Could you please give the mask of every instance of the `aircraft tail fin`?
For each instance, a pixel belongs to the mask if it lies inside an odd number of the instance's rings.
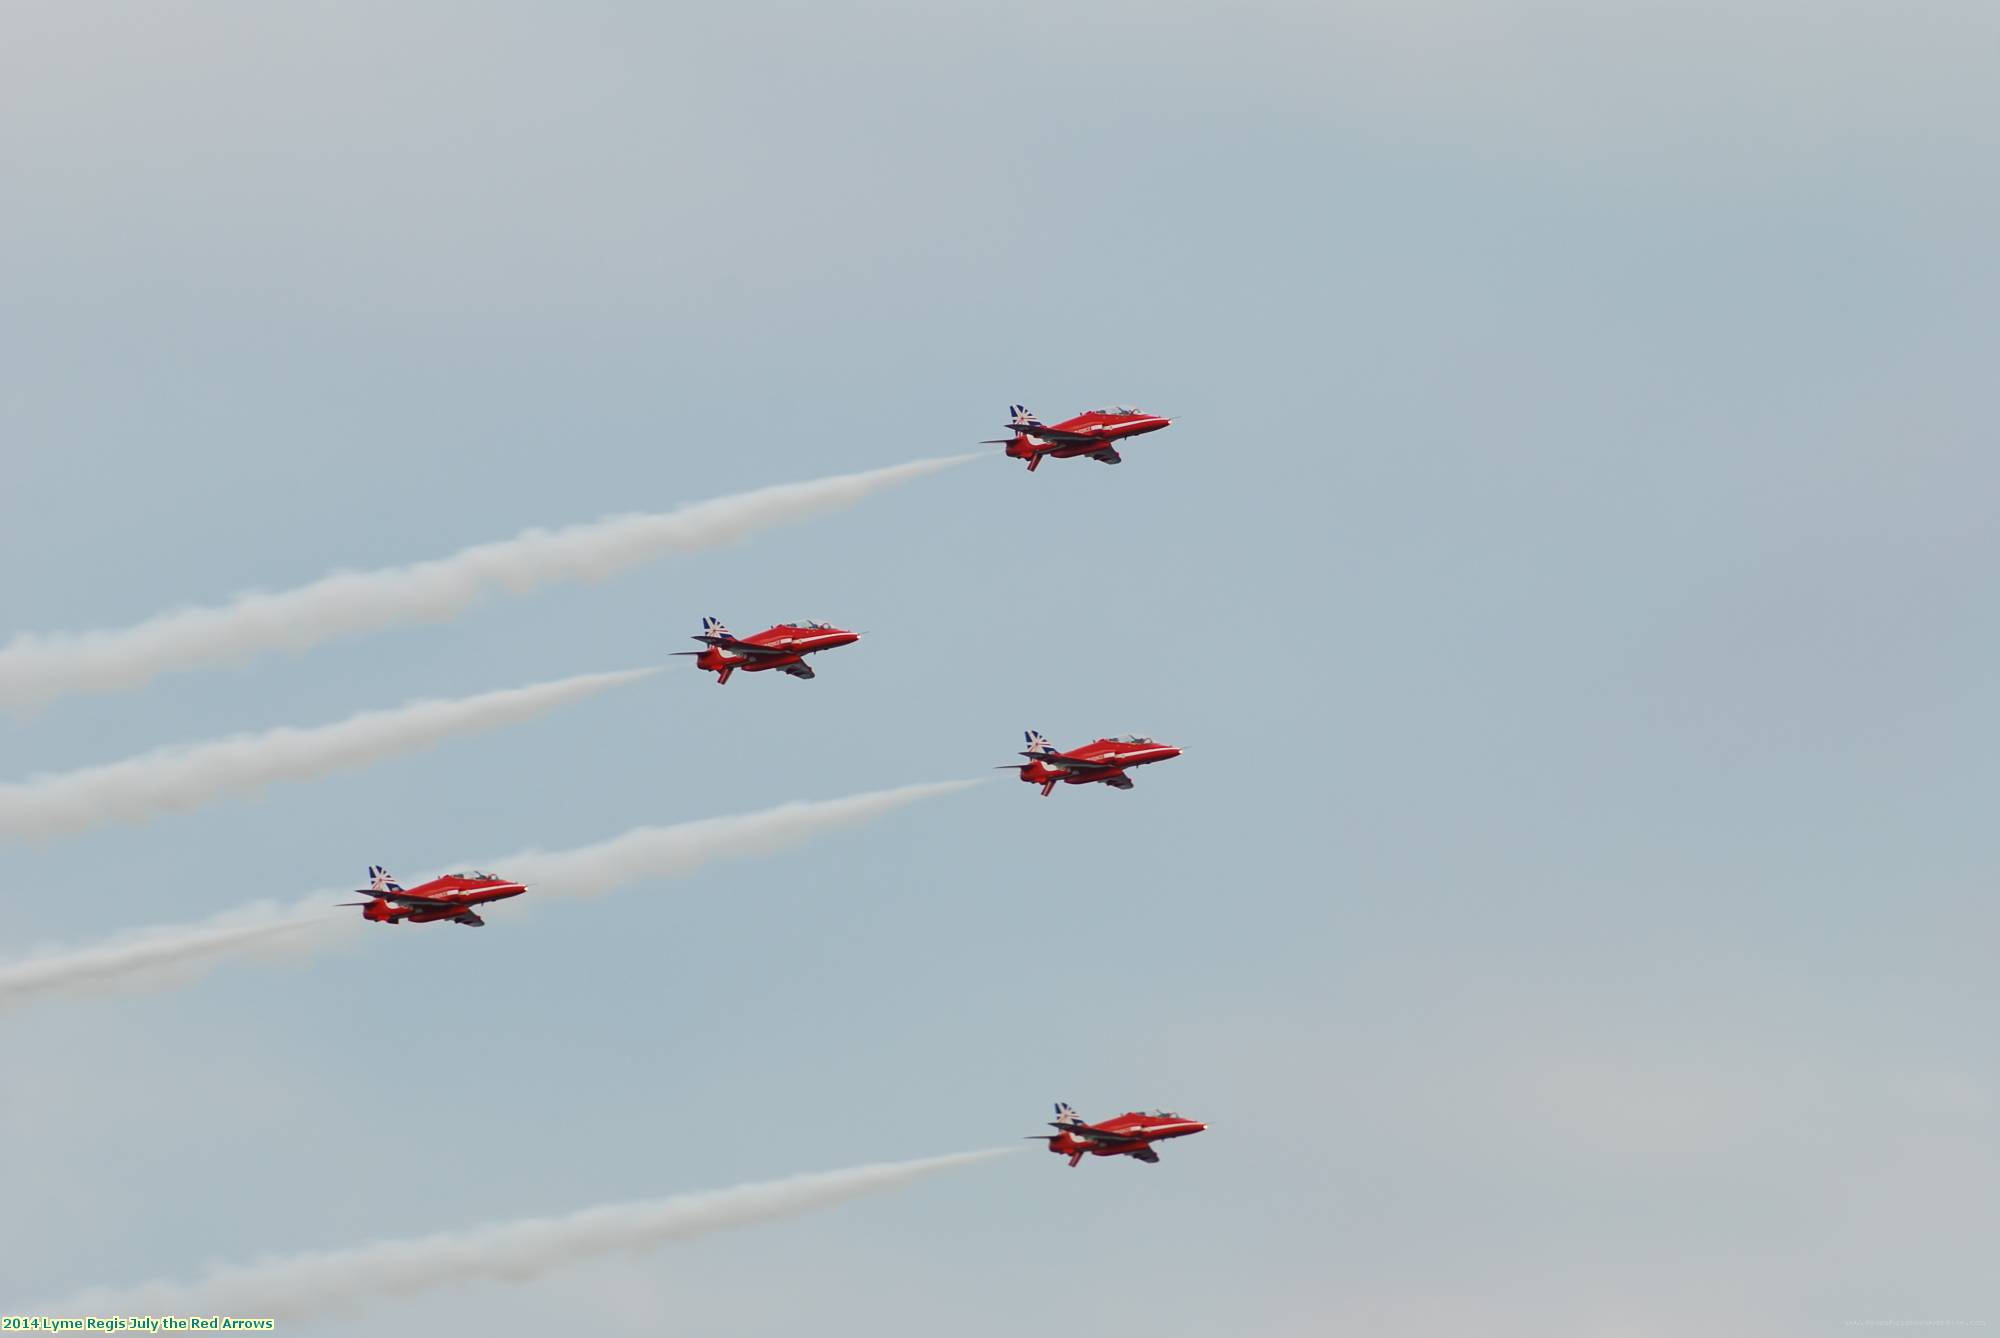
[[[733,635],[722,623],[719,618],[711,616],[704,616],[702,620],[703,630],[702,636],[722,638],[734,640]]]
[[[1056,1102],[1054,1106],[1055,1115],[1054,1124],[1066,1127],[1082,1127],[1085,1123],[1072,1107],[1066,1103]]]
[[[1027,730],[1023,732],[1026,745],[1025,751],[1032,754],[1049,755],[1054,755],[1059,751],[1043,736],[1034,730]]]
[[[385,867],[372,864],[369,868],[370,882],[370,890],[378,892],[400,892],[404,889],[389,873]]]
[[[1006,454],[1010,457],[1025,460],[1031,472],[1038,467],[1047,446],[1037,434],[1045,430],[1045,425],[1024,405],[1012,404],[1006,427],[1015,434],[1009,438],[985,440],[980,444],[999,444],[1007,447]]]

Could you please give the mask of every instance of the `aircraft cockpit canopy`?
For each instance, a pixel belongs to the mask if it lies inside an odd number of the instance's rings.
[[[1113,405],[1087,411],[1095,414],[1107,416],[1143,416],[1146,411],[1132,406],[1118,405]]]
[[[810,619],[795,620],[790,625],[797,628],[805,629],[826,630],[830,629],[831,625],[826,623]]]
[[[467,881],[502,881],[497,875],[477,870],[467,870],[445,875],[450,878]]]
[[[1156,741],[1148,737],[1134,734],[1133,735],[1117,736],[1111,741],[1118,743],[1137,744],[1151,744]]]
[[[1156,1109],[1142,1112],[1145,1116],[1153,1118],[1180,1119],[1185,1118],[1175,1111]]]

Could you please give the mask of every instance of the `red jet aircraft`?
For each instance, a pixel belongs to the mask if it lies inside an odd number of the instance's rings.
[[[1044,457],[1067,458],[1084,455],[1107,464],[1120,464],[1122,457],[1112,443],[1171,426],[1168,418],[1124,405],[1087,411],[1054,425],[1044,425],[1024,405],[1012,405],[1008,426],[1015,434],[1008,439],[990,439],[980,444],[1004,444],[1008,457],[1024,459],[1032,473]]]
[[[734,671],[756,672],[777,669],[797,678],[812,679],[815,673],[803,660],[807,655],[857,642],[861,634],[810,620],[793,623],[782,623],[745,638],[737,638],[715,617],[703,617],[703,633],[693,638],[708,645],[703,652],[675,652],[676,655],[697,657],[697,669],[718,673],[718,684],[726,684]]]
[[[1068,1157],[1070,1167],[1075,1168],[1086,1154],[1096,1156],[1127,1156],[1152,1165],[1161,1159],[1151,1145],[1155,1142],[1202,1132],[1208,1127],[1205,1123],[1187,1119],[1172,1111],[1127,1112],[1095,1125],[1085,1123],[1068,1104],[1057,1102],[1054,1107],[1056,1118],[1049,1124],[1059,1132],[1051,1136],[1033,1135],[1028,1138],[1046,1139],[1049,1151]]]
[[[1066,752],[1059,752],[1038,731],[1023,731],[1028,748],[1020,754],[1029,760],[1024,764],[1009,764],[994,769],[1016,769],[1022,781],[1041,785],[1043,797],[1049,796],[1058,782],[1074,785],[1102,783],[1125,791],[1134,787],[1125,770],[1130,767],[1181,757],[1183,750],[1137,735],[1103,738]]]
[[[339,904],[363,907],[365,920],[394,924],[404,920],[421,923],[447,919],[477,928],[486,922],[471,908],[479,904],[517,896],[527,890],[524,884],[505,880],[487,872],[473,871],[447,874],[406,892],[382,866],[370,866],[371,888],[356,890],[375,894],[372,901]]]

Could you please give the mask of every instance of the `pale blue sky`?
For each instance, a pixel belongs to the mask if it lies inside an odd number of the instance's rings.
[[[818,1215],[511,1286],[469,1285],[312,1330],[671,1333],[1288,1335],[1833,1334],[1855,1319],[2000,1321],[1990,1270],[2000,1172],[1994,993],[1995,454],[2000,18],[1988,3],[1008,5],[107,5],[25,2],[0,40],[0,633],[92,627],[553,525],[967,448],[1021,401],[1050,416],[1118,400],[1176,416],[1123,464],[972,465],[740,546],[483,606],[465,618],[194,674],[0,723],[7,780],[234,731],[658,660],[715,612],[740,630],[803,614],[870,631],[808,684],[670,674],[519,727],[182,817],[2,852],[9,944],[81,939],[332,884],[800,798],[983,773],[1032,725],[1062,744],[1136,729],[1190,748],[1125,794],[992,784],[784,854],[583,904],[508,903],[482,932],[398,930],[299,964],[231,964],[176,992],[44,1005],[0,1019],[9,1212],[0,1223],[0,1305],[240,1260],[1012,1139],[1063,1098],[1091,1115],[1168,1104],[1216,1123],[1151,1167],[1022,1156]]]

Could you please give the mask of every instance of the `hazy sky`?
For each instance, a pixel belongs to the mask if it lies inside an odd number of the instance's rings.
[[[1010,4],[11,4],[0,14],[0,633],[92,628],[582,520],[968,449],[1021,401],[1047,416],[1123,401],[1175,416],[1122,464],[979,462],[727,548],[481,604],[461,618],[190,673],[0,721],[0,782],[112,761],[159,746],[662,660],[714,613],[741,632],[806,615],[867,631],[808,682],[670,672],[519,725],[196,812],[0,850],[6,955],[358,880],[372,861],[404,874],[797,799],[984,774],[991,782],[780,853],[588,901],[506,902],[480,931],[402,926],[313,958],[226,964],[178,991],[39,1004],[2,1016],[0,1307],[249,1260],[1013,1140],[1065,1099],[1091,1117],[1164,1104],[1215,1123],[1150,1167],[1023,1154],[805,1217],[590,1265],[522,1286],[473,1282],[296,1332],[935,1335],[1837,1335],[1870,1320],[1999,1322],[2000,1078],[1993,957],[2000,479],[1992,432],[2000,273],[2000,9],[1967,2]],[[1000,771],[1030,726],[1062,745],[1137,730],[1190,749],[1123,792],[1069,789],[1045,801]]]

